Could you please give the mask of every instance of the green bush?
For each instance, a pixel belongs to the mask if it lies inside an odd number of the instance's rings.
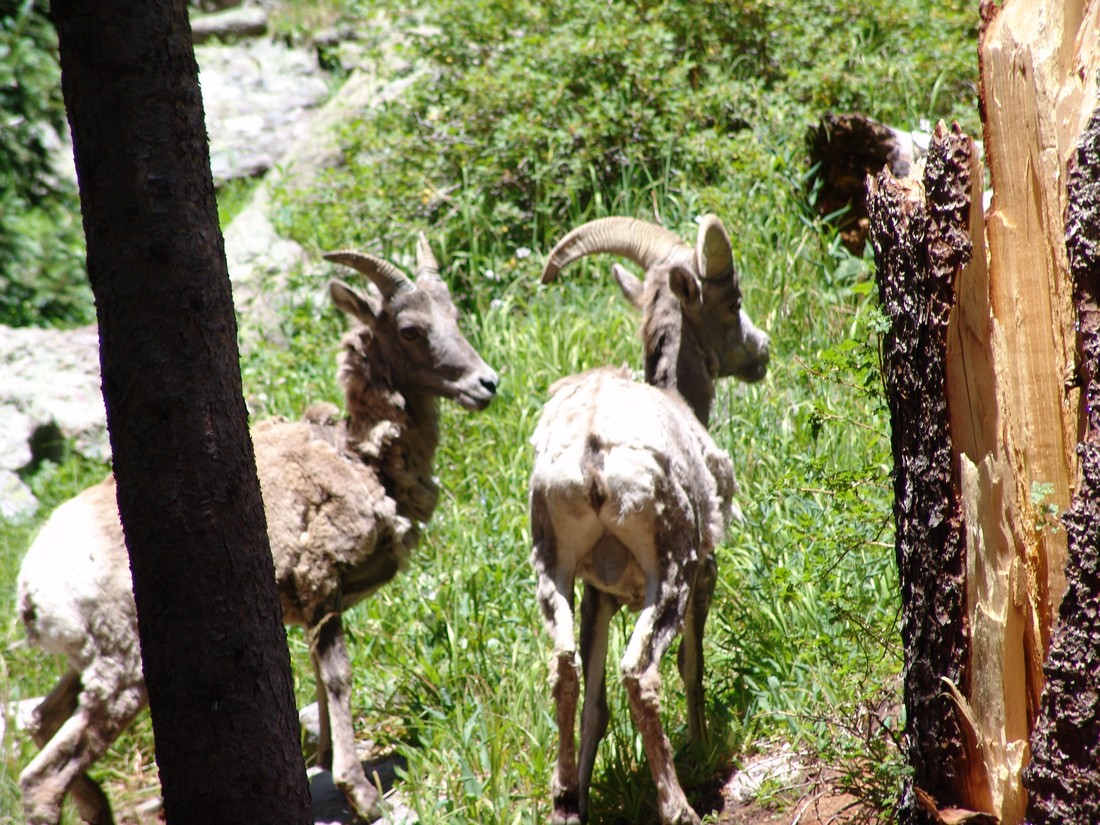
[[[400,243],[410,226],[433,222],[449,232],[457,217],[468,235],[470,213],[476,214],[478,241],[541,248],[550,243],[562,227],[612,204],[625,192],[635,192],[633,208],[649,213],[653,204],[640,193],[657,187],[728,215],[727,202],[744,183],[766,182],[776,150],[799,144],[806,129],[827,110],[863,110],[893,125],[915,127],[921,119],[962,117],[971,130],[976,126],[973,60],[955,44],[974,38],[976,15],[960,1],[932,10],[916,0],[894,4],[812,2],[795,9],[780,0],[739,4],[674,0],[625,4],[572,0],[558,2],[423,2],[385,6],[409,29],[407,55],[425,74],[399,99],[369,114],[346,134],[345,166],[312,192],[290,222],[297,235],[324,247],[354,235],[371,242]],[[312,220],[319,207],[326,217],[319,225]]]
[[[0,323],[15,326],[35,324],[81,324],[94,318],[83,258],[83,238],[77,194],[72,183],[58,176],[51,161],[49,130],[61,135],[67,129],[61,91],[55,32],[46,15],[45,5],[31,0],[0,0],[0,243]]]

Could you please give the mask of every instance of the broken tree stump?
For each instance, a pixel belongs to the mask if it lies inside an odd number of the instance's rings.
[[[1067,248],[1078,325],[1078,376],[1085,401],[1083,442],[1077,447],[1082,465],[1081,480],[1063,520],[1068,537],[1069,559],[1066,569],[1066,589],[1044,670],[1046,681],[1042,694],[1039,716],[1032,735],[1032,761],[1023,774],[1028,793],[1027,821],[1033,825],[1052,825],[1065,822],[1100,822],[1100,107],[1094,111],[1070,169],[1068,185]]]
[[[981,5],[980,92],[985,152],[993,193],[988,211],[977,206],[982,169],[972,166],[969,216],[964,227],[974,252],[954,276],[954,305],[948,312],[943,388],[949,428],[951,487],[944,482],[944,447],[939,437],[911,441],[918,454],[898,459],[905,438],[894,432],[896,471],[909,480],[897,490],[898,548],[904,611],[906,658],[907,755],[914,770],[901,806],[902,822],[1024,822],[1029,802],[1022,778],[1034,746],[1038,761],[1027,775],[1034,791],[1033,814],[1038,818],[1043,794],[1061,780],[1085,789],[1083,798],[1096,799],[1098,757],[1058,726],[1059,705],[1053,687],[1044,695],[1044,669],[1067,581],[1067,538],[1056,516],[1068,507],[1075,489],[1086,498],[1095,470],[1077,456],[1094,403],[1081,393],[1075,325],[1088,319],[1074,297],[1066,248],[1067,168],[1096,100],[1100,52],[1100,0],[1008,0],[1001,6],[986,0]],[[899,228],[912,234],[907,289],[922,296],[937,264],[930,247],[934,214],[958,214],[960,187],[932,185],[937,176],[917,170],[907,182],[881,176],[870,213],[880,279],[891,279]],[[1047,666],[1051,678],[1084,669],[1092,659],[1075,663],[1074,632],[1092,640],[1097,604],[1082,602],[1075,588],[1056,636],[1067,644],[1053,650]],[[942,326],[942,307],[926,300],[895,298],[891,335],[923,335],[927,343]],[[920,397],[898,360],[883,351],[888,386],[899,369],[898,406],[922,405],[939,417],[940,402]],[[1075,549],[1069,582],[1090,588],[1092,548]],[[1075,508],[1065,523],[1085,541],[1098,541],[1088,508]],[[937,545],[944,556],[927,560],[942,569],[944,593],[930,594],[923,553],[934,553]],[[928,522],[911,529],[914,492],[938,490],[950,498],[914,506]],[[1075,748],[1084,776],[1055,778],[1068,768],[1052,748]],[[965,543],[961,580],[955,530],[933,530],[958,512]],[[1077,725],[1094,723],[1099,699],[1086,711],[1075,705]],[[1079,816],[1038,821],[1093,821],[1091,807]],[[874,200],[897,185],[907,198]],[[907,343],[896,349],[921,358],[926,351]],[[897,210],[916,216],[904,227]],[[927,546],[902,547],[905,541],[925,541]],[[943,688],[938,698],[931,687],[938,678]],[[894,429],[913,425],[895,419]]]

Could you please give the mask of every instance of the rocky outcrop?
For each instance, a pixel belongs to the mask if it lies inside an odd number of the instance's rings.
[[[308,185],[320,170],[339,159],[337,135],[342,124],[366,109],[397,96],[413,78],[403,64],[345,66],[349,78],[331,95],[333,78],[321,69],[313,46],[292,47],[268,36],[248,37],[250,31],[268,31],[266,13],[261,5],[221,10],[226,4],[215,2],[209,15],[193,11],[192,24],[205,44],[195,46],[216,184],[239,178],[261,178],[250,201],[224,230],[228,263],[244,348],[256,341],[278,341],[278,308],[274,302],[289,274],[310,263],[301,245],[279,235],[271,219],[274,189]],[[60,457],[59,446],[65,439],[84,455],[105,460],[110,451],[100,386],[98,338],[94,327],[71,331],[0,328],[0,479],[0,519],[23,520],[34,513],[38,504],[20,476],[46,457]],[[73,181],[71,145],[60,144],[58,153]],[[398,35],[388,33],[378,39],[395,41]]]
[[[35,512],[38,504],[18,473],[34,468],[43,459],[61,459],[63,442],[69,441],[80,453],[95,459],[106,459],[110,453],[100,381],[97,332],[94,326],[68,331],[29,328],[16,329],[0,326],[0,373],[5,377],[0,386],[0,517],[13,521],[27,518]]]

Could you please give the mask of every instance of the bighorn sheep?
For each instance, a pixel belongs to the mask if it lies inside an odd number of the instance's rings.
[[[343,338],[337,378],[345,391],[347,419],[337,423],[320,404],[300,423],[278,418],[257,423],[252,432],[284,622],[304,626],[316,675],[321,724],[320,758],[358,815],[369,819],[378,814],[378,793],[364,773],[356,753],[350,704],[351,672],[340,615],[393,577],[401,568],[436,505],[438,489],[430,473],[438,438],[438,398],[449,398],[474,411],[487,407],[496,392],[498,377],[457,329],[457,312],[426,239],[420,235],[415,282],[388,261],[350,251],[327,254],[326,259],[355,268],[370,278],[380,294],[360,293],[335,278],[328,287],[334,304],[357,322]],[[72,792],[82,818],[95,824],[112,822],[110,803],[85,772],[146,703],[128,559],[115,501],[114,481],[111,477],[60,506],[46,523],[23,561],[18,580],[18,606],[30,640],[49,652],[68,655],[71,668],[37,710],[33,735],[41,750],[19,777],[29,825],[58,822],[65,790]]]
[[[702,635],[718,573],[712,553],[736,510],[734,473],[729,456],[715,445],[706,430],[717,377],[733,375],[751,383],[766,375],[770,342],[741,309],[741,293],[727,233],[715,215],[702,219],[695,250],[661,227],[626,218],[607,218],[587,223],[566,235],[550,254],[541,280],[551,283],[563,267],[584,255],[607,252],[623,255],[646,270],[644,283],[616,264],[614,275],[626,298],[643,310],[646,385],[631,381],[622,371],[603,368],[564,378],[553,386],[532,438],[536,458],[530,482],[530,512],[538,601],[554,644],[550,668],[551,691],[557,703],[559,750],[552,786],[555,825],[575,825],[587,821],[589,789],[597,748],[608,724],[605,677],[609,622],[622,604],[640,613],[621,663],[622,678],[657,789],[661,823],[699,823],[674,772],[672,748],[659,720],[659,662],[679,631],[683,635],[677,663],[685,683],[690,737],[697,742],[704,738]],[[585,681],[578,765],[574,728],[580,685],[573,621],[574,581],[584,581],[580,621],[580,661]]]

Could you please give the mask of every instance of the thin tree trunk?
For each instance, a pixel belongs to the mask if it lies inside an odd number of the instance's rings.
[[[1078,321],[1078,368],[1084,396],[1085,432],[1078,453],[1082,460],[1082,478],[1064,521],[1068,537],[1069,561],[1066,571],[1067,587],[1044,670],[1046,678],[1039,715],[1032,737],[1032,761],[1023,775],[1028,792],[1027,821],[1039,825],[1069,822],[1100,822],[1100,108],[1094,111],[1071,168],[1068,182],[1067,249]]]
[[[72,132],[92,283],[99,322],[104,393],[118,485],[119,506],[131,560],[145,670],[167,823],[310,822],[308,792],[300,749],[289,662],[241,388],[234,313],[209,164],[209,155],[185,0],[53,0],[52,12],[59,34],[63,89]]]
[[[882,306],[891,324],[881,347],[892,426],[897,561],[902,589],[902,636],[905,653],[906,748],[913,775],[903,794],[900,813],[902,823],[933,823],[939,807],[982,809],[971,804],[965,764],[970,748],[952,703],[952,692],[967,696],[970,686],[966,613],[965,534],[960,497],[955,478],[946,395],[947,333],[957,274],[969,258],[971,245],[965,229],[969,220],[973,143],[957,129],[949,133],[940,123],[933,137],[923,178],[898,180],[886,171],[869,184],[868,202]]]

